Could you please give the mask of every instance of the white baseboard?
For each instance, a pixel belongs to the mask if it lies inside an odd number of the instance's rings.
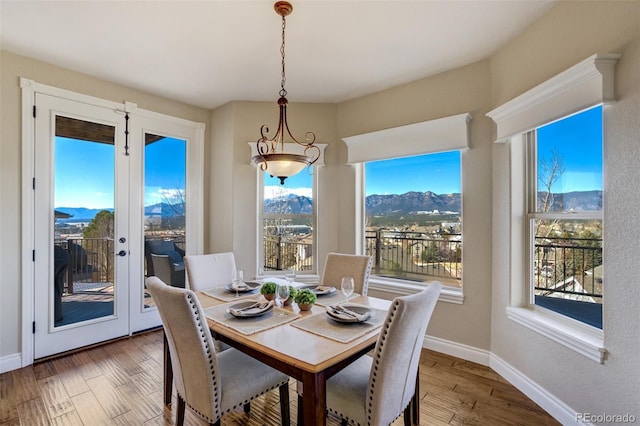
[[[17,353],[15,354],[8,355],[0,358],[0,374],[3,373],[21,368],[22,366],[22,358],[21,354]]]
[[[496,355],[491,354],[489,367],[499,374],[527,396],[563,425],[577,424],[577,413],[572,409],[545,389],[536,383]],[[590,425],[590,423],[580,422],[581,425]]]
[[[426,335],[423,341],[423,348],[432,350],[463,359],[483,365],[489,366],[491,352],[459,343],[432,336]]]

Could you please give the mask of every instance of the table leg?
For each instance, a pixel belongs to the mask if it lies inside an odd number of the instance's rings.
[[[163,355],[164,361],[164,402],[166,406],[170,405],[172,400],[172,387],[173,373],[171,360],[170,356],[168,342],[165,333],[163,329],[163,348],[164,352]]]
[[[302,405],[304,425],[314,426],[315,425],[322,426],[326,425],[326,380],[323,373],[309,373],[303,375],[303,403]]]

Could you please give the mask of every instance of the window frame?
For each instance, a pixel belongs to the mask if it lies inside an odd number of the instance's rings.
[[[314,240],[312,249],[313,263],[313,274],[311,271],[297,276],[296,280],[302,282],[313,282],[318,280],[318,247],[320,247],[318,240],[320,233],[318,229],[318,213],[321,200],[318,199],[320,175],[320,169],[324,166],[326,143],[314,143],[320,150],[319,156],[313,165],[312,191],[314,215]],[[256,227],[258,235],[257,242],[255,246],[256,275],[259,277],[278,276],[277,272],[270,273],[265,275],[262,264],[263,240],[264,236],[263,229],[264,180],[263,171],[252,161],[248,162],[256,168]],[[291,142],[285,142],[283,148],[285,152],[304,155],[305,146],[303,145]],[[258,154],[257,145],[255,141],[249,141],[247,143],[251,152],[251,159]],[[308,169],[304,169],[299,173],[306,173]]]
[[[535,221],[548,219],[569,220],[599,220],[604,228],[603,209],[588,211],[578,211],[569,213],[564,211],[550,212],[537,212],[537,198],[539,190],[538,183],[538,155],[537,146],[538,142],[537,129],[551,123],[545,123],[523,135],[525,147],[525,161],[526,167],[524,185],[526,204],[524,224],[525,222],[526,261],[526,275],[528,298],[528,304],[532,309],[555,316],[561,321],[568,320],[570,324],[575,322],[576,326],[585,327],[586,331],[591,332],[595,335],[601,335],[601,329],[572,318],[562,313],[541,306],[535,303],[535,238]],[[559,119],[554,121],[561,121],[569,118],[573,115],[580,114],[588,110],[598,107],[598,104],[594,106]],[[604,297],[601,304],[604,305]],[[601,149],[603,144],[601,139]],[[601,119],[604,113],[602,111]]]
[[[291,218],[312,218],[312,233],[313,237],[312,248],[312,262],[313,268],[309,271],[297,271],[297,275],[302,277],[302,282],[306,278],[317,276],[318,272],[318,258],[317,254],[318,240],[318,232],[317,228],[318,222],[318,171],[319,167],[314,164],[311,168],[312,202],[313,209],[312,214],[289,214],[284,216]],[[264,270],[264,221],[265,217],[264,210],[264,188],[265,182],[264,177],[264,173],[259,167],[256,169],[257,177],[258,192],[257,213],[258,245],[256,253],[258,269],[258,276],[265,277],[282,275],[282,271],[268,271]],[[305,168],[299,173],[309,173],[309,169]],[[275,217],[280,216],[273,214],[266,215]]]
[[[621,54],[595,54],[491,111],[487,114],[496,124],[496,143],[508,143],[510,150],[510,244],[510,284],[510,299],[506,311],[507,318],[599,363],[604,363],[607,352],[604,343],[605,323],[602,331],[565,316],[536,306],[530,307],[529,281],[527,274],[531,260],[527,258],[526,244],[530,241],[527,235],[528,222],[526,218],[527,206],[525,185],[527,168],[525,134],[532,129],[602,103],[603,122],[606,122],[607,105],[615,101],[614,84],[615,66]],[[606,161],[603,165],[603,178],[606,179]],[[606,144],[606,132],[603,131],[603,144]]]
[[[357,254],[365,254],[365,232],[366,228],[365,207],[365,162],[456,150],[461,150],[461,171],[464,175],[464,160],[465,152],[469,147],[469,124],[471,120],[471,114],[464,113],[456,115],[342,138],[347,146],[347,164],[355,168],[355,203],[356,217],[354,223],[355,249]],[[369,279],[369,289],[397,296],[413,294],[424,289],[424,283],[419,285],[412,281],[374,276]],[[459,287],[443,287],[438,300],[461,305],[464,301],[463,285]],[[461,259],[464,264],[464,248]],[[393,140],[394,144],[389,144],[388,140]]]
[[[375,275],[373,269],[370,276],[370,281],[380,283],[384,283],[401,287],[408,286],[408,288],[424,288],[430,281],[419,281],[394,277]],[[463,197],[462,180],[462,164],[463,150],[459,149],[442,151],[431,152],[409,156],[410,157],[423,157],[448,152],[454,152],[458,153],[458,157],[460,173],[460,186],[459,190],[460,196],[460,242],[461,256],[464,250],[463,237],[463,216],[462,201]],[[363,213],[363,228],[362,232],[363,244],[363,254],[366,254],[367,247],[366,226],[366,169],[367,163],[371,162],[390,161],[407,157],[396,157],[380,160],[367,161],[362,163],[363,173],[363,186],[365,190],[364,198],[361,200]],[[447,290],[454,292],[462,292],[463,284],[462,276],[459,281],[459,286],[449,285],[444,281],[440,281]],[[461,258],[460,263],[461,275],[463,268],[463,262]],[[432,281],[438,280],[437,278]]]

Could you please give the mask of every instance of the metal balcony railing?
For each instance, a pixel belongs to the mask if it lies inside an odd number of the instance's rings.
[[[385,277],[398,278],[423,282],[435,280],[439,280],[448,285],[461,286],[462,270],[461,256],[462,250],[461,234],[451,233],[426,234],[420,233],[379,229],[366,231],[366,254],[373,257],[372,274]]]
[[[62,240],[56,240],[55,245],[63,248],[68,254],[68,265],[66,269],[65,292],[72,295],[80,283],[113,283],[114,263],[114,243],[113,239],[105,238],[70,238]]]
[[[263,271],[280,271],[294,268],[299,271],[309,271],[313,270],[312,243],[308,242],[308,236],[304,237],[296,236],[265,236],[263,242],[264,258]]]
[[[542,296],[553,295],[575,300],[594,303],[602,303],[603,288],[602,265],[602,239],[596,238],[579,238],[541,237],[535,239],[534,258],[534,286],[536,295]]]

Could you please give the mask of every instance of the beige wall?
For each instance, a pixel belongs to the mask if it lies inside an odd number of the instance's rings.
[[[616,68],[616,95],[618,102],[605,108],[604,131],[604,230],[605,242],[604,339],[609,355],[604,364],[599,364],[506,318],[505,309],[508,305],[510,286],[521,283],[510,283],[508,267],[510,259],[509,234],[509,144],[495,144],[493,148],[493,266],[491,352],[577,412],[620,414],[630,413],[640,420],[640,335],[639,328],[640,285],[636,266],[640,257],[640,234],[637,217],[640,195],[637,189],[640,178],[640,42],[640,2],[562,2],[538,22],[491,59],[494,108],[594,53],[622,53]]]
[[[640,257],[640,237],[635,216],[640,205],[639,128],[640,94],[639,2],[561,2],[540,20],[489,60],[337,105],[291,103],[288,113],[294,135],[314,130],[320,143],[327,143],[326,164],[319,172],[319,260],[330,250],[353,251],[357,237],[353,228],[355,175],[352,167],[346,165],[346,148],[343,137],[467,112],[471,113],[471,149],[463,153],[464,265],[464,305],[438,303],[428,334],[494,354],[575,411],[633,413],[640,417],[640,382],[637,364],[640,351],[638,311],[640,292],[635,265]],[[505,313],[509,298],[509,145],[492,143],[493,123],[485,116],[486,112],[594,53],[623,53],[616,69],[618,103],[606,109],[605,136],[605,245],[607,288],[605,293],[604,336],[610,357],[602,366],[507,319]],[[257,140],[261,123],[275,127],[278,113],[275,101],[271,103],[234,102],[208,112],[8,53],[2,51],[0,121],[0,253],[0,357],[19,352],[20,290],[20,178],[20,94],[17,77],[22,76],[44,83],[116,101],[130,100],[143,108],[207,123],[205,175],[205,252],[233,250],[241,267],[250,275],[255,274],[256,220],[256,171],[250,164],[249,142]]]
[[[0,304],[0,357],[16,354],[21,351],[21,283],[21,198],[21,91],[18,78],[24,77],[41,83],[116,102],[131,101],[141,108],[185,119],[208,124],[209,116],[206,110],[156,96],[77,73],[48,64],[4,51],[0,51],[0,87],[1,93],[0,110],[0,212],[2,219],[0,223]]]

